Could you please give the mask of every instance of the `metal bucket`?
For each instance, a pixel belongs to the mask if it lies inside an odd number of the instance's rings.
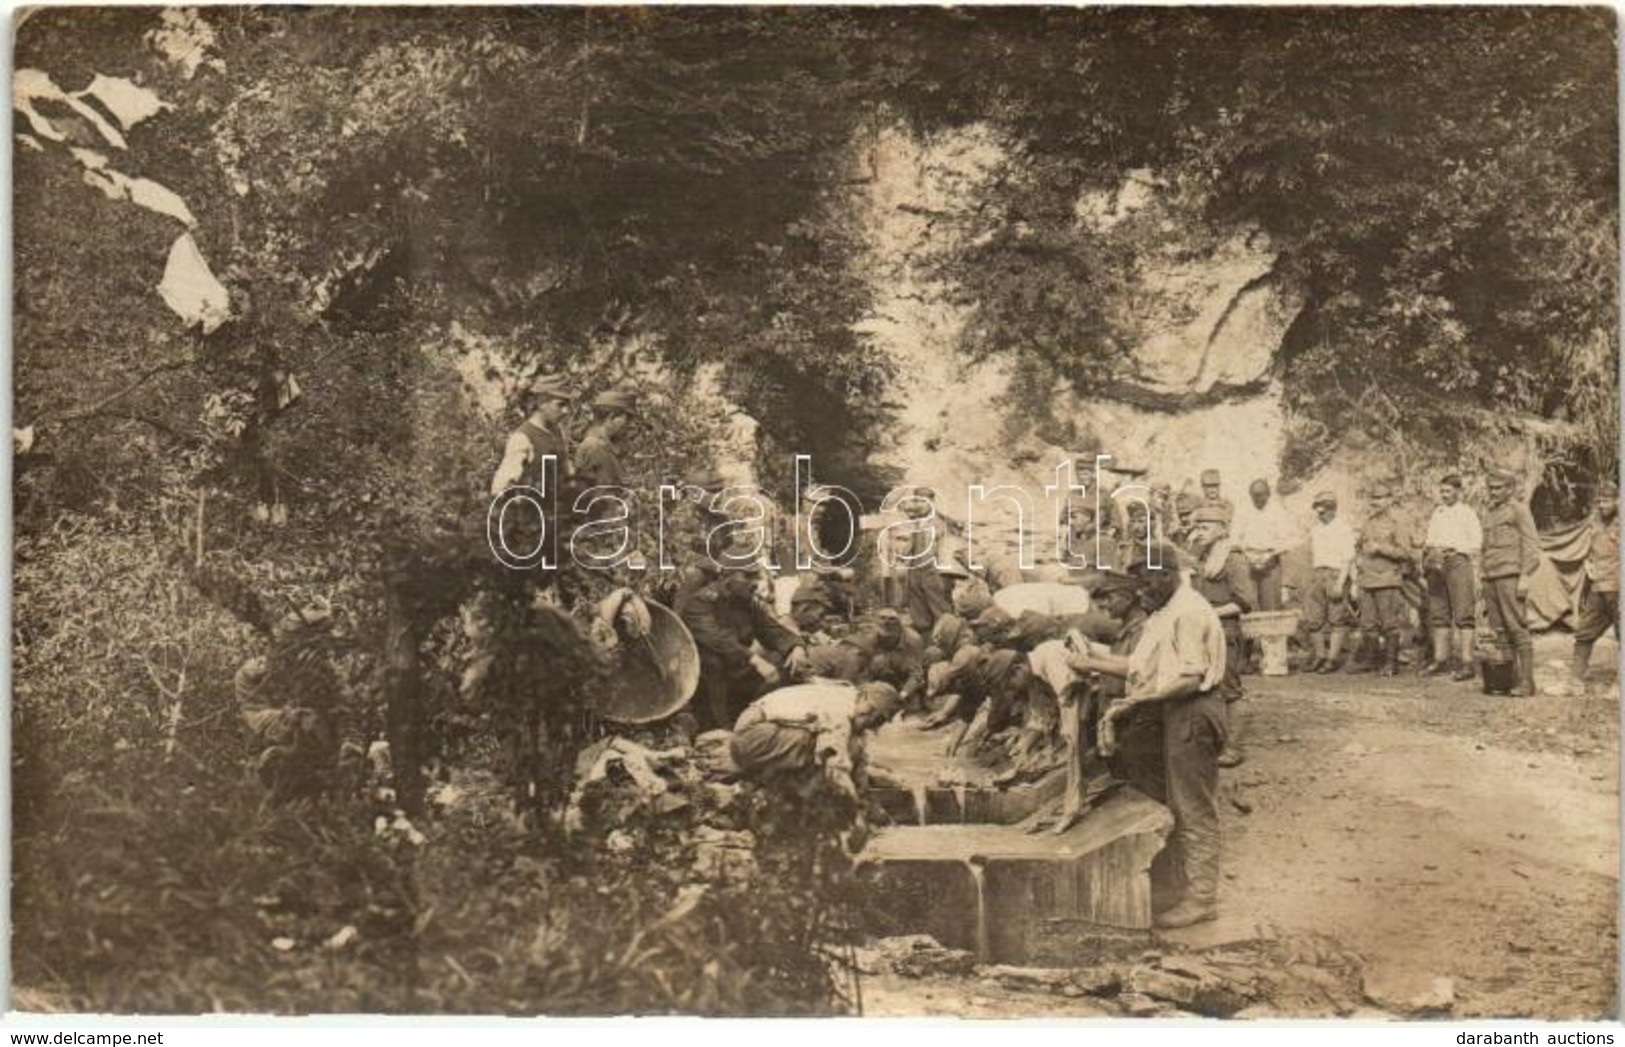
[[[655,602],[645,601],[652,622],[647,640],[622,636],[613,656],[614,663],[605,686],[598,696],[594,711],[603,719],[630,724],[653,722],[674,714],[688,702],[697,688],[700,670],[698,651],[687,628],[674,612]]]

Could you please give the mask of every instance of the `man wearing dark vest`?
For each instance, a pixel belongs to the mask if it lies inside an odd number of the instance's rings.
[[[527,417],[508,437],[503,457],[493,477],[491,491],[493,497],[512,486],[523,484],[540,488],[544,461],[547,456],[553,456],[557,463],[555,476],[559,481],[571,474],[570,453],[563,422],[574,396],[563,376],[547,375],[536,380],[526,394]]]

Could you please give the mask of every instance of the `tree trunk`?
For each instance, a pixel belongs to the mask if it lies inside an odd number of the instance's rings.
[[[423,774],[423,683],[419,652],[421,637],[420,625],[412,613],[412,602],[406,590],[410,583],[401,578],[389,581],[386,599],[385,647],[386,733],[390,748],[397,804],[412,818],[422,813],[425,785]]]

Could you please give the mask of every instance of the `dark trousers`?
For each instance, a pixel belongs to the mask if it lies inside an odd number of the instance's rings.
[[[1442,564],[1438,569],[1426,571],[1427,591],[1427,620],[1431,628],[1441,629],[1446,628],[1470,629],[1476,626],[1476,611],[1473,573],[1470,559],[1462,553],[1450,552],[1445,554]]]
[[[1517,593],[1518,575],[1487,579],[1484,594],[1489,627],[1515,648],[1530,648],[1531,640],[1527,624],[1524,599]]]
[[[1613,628],[1618,637],[1619,592],[1603,592],[1596,589],[1587,581],[1582,595],[1579,621],[1575,635],[1576,642],[1584,644],[1594,644],[1609,628]]]
[[[711,658],[702,650],[700,659],[701,669],[698,687],[690,706],[702,731],[718,729],[731,730],[743,710],[771,687],[748,664],[740,668],[731,669],[724,660]]]
[[[1397,586],[1389,588],[1362,589],[1360,596],[1360,624],[1363,629],[1390,634],[1398,633],[1406,625],[1406,602],[1401,588]]]
[[[1196,696],[1167,703],[1163,711],[1165,774],[1168,806],[1176,821],[1170,843],[1183,876],[1186,896],[1198,902],[1212,904],[1218,893],[1220,837],[1218,814],[1218,790],[1219,770],[1216,759],[1229,737],[1224,702],[1214,691]]]

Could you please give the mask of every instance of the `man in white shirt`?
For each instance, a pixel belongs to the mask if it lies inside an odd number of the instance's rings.
[[[823,681],[780,688],[753,702],[736,719],[730,753],[741,774],[758,781],[783,781],[800,785],[819,772],[862,811],[861,789],[865,778],[865,735],[889,721],[903,706],[898,690],[886,683],[874,682],[857,687],[844,682]]]
[[[1157,550],[1158,569],[1140,563],[1131,572],[1141,581],[1140,602],[1149,613],[1134,648],[1126,658],[1083,648],[1074,653],[1073,669],[1106,673],[1126,677],[1125,693],[1103,711],[1098,746],[1101,756],[1111,756],[1116,748],[1117,722],[1138,708],[1153,706],[1162,712],[1167,803],[1176,822],[1170,842],[1185,884],[1179,903],[1156,914],[1157,927],[1176,928],[1215,919],[1219,878],[1218,755],[1230,737],[1224,701],[1218,691],[1226,665],[1225,636],[1217,612],[1178,571],[1179,553],[1170,546]]]
[[[1450,671],[1454,680],[1473,679],[1473,650],[1476,622],[1475,569],[1472,558],[1482,549],[1482,527],[1476,513],[1461,501],[1462,479],[1457,473],[1444,476],[1439,487],[1439,505],[1431,515],[1427,529],[1423,564],[1427,587],[1427,613],[1432,642],[1432,660],[1423,671],[1430,676]]]
[[[1278,501],[1272,501],[1269,482],[1258,478],[1249,487],[1251,503],[1237,512],[1230,536],[1232,546],[1246,559],[1248,570],[1242,577],[1245,590],[1240,594],[1248,605],[1258,611],[1279,610],[1282,606],[1282,572],[1281,555],[1299,542],[1300,535],[1297,525],[1285,512]]]
[[[1314,497],[1313,506],[1317,519],[1309,530],[1312,576],[1303,596],[1302,626],[1309,632],[1314,659],[1311,671],[1323,674],[1334,672],[1340,665],[1351,619],[1347,588],[1356,554],[1356,536],[1347,521],[1339,517],[1336,497],[1331,493],[1323,490]]]

